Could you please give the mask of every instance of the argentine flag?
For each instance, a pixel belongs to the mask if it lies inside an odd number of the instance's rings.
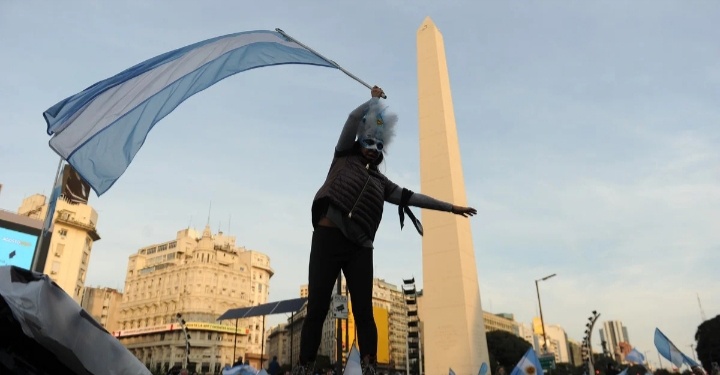
[[[698,363],[681,352],[657,327],[656,329],[654,339],[654,343],[659,354],[671,362],[679,369],[684,362],[691,367],[699,366]]]
[[[142,145],[153,126],[191,96],[234,74],[256,68],[286,64],[304,64],[336,68],[338,67],[276,31],[261,30],[236,33],[206,40],[171,51],[142,62],[63,100],[46,110],[43,114],[46,121],[48,134],[53,136],[50,141],[50,147],[72,166],[99,196],[108,190],[125,171]]]
[[[362,375],[361,358],[357,346],[353,343],[347,359],[346,366],[343,372],[343,375]]]
[[[643,364],[645,361],[645,356],[634,348],[625,356],[626,360],[633,363],[639,364]]]
[[[539,360],[532,346],[524,355],[520,360],[513,370],[510,375],[545,375],[543,370]]]

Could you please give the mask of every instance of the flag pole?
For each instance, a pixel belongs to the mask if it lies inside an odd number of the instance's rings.
[[[275,30],[282,35],[291,41],[296,43],[322,59],[333,65],[347,75],[368,88],[368,89],[372,89],[373,87],[348,71],[332,60],[325,57],[311,48],[285,33],[282,29],[276,28]],[[386,95],[383,92],[382,97],[383,99],[387,99]]]
[[[53,197],[53,193],[60,177],[62,171],[62,167],[64,160],[61,156],[58,165],[57,170],[50,193],[48,197],[46,214],[43,221],[43,225],[41,231],[35,250],[31,266],[31,271],[40,272],[42,273],[42,270],[37,270],[35,269],[38,263],[39,258],[41,249],[44,241],[43,240],[45,236],[47,231],[51,225],[47,227],[48,216],[54,214],[54,210],[50,212],[51,205],[51,201]],[[53,218],[50,216],[50,220]]]

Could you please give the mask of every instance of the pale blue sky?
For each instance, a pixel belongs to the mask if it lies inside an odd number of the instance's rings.
[[[538,310],[533,280],[555,272],[559,276],[541,284],[545,323],[562,325],[572,339],[581,340],[586,319],[595,308],[607,319],[624,321],[633,344],[657,363],[652,337],[657,326],[687,353],[700,318],[697,294],[709,318],[719,313],[720,220],[720,108],[719,3],[690,1],[574,2],[387,1],[383,2],[95,1],[4,1],[0,1],[0,139],[0,208],[16,210],[24,196],[50,190],[58,158],[48,146],[42,112],[60,100],[152,56],[211,37],[247,30],[281,28],[370,83],[383,87],[401,120],[384,168],[389,178],[419,192],[415,32],[425,17],[431,16],[444,36],[469,203],[480,211],[472,224],[483,307],[492,312],[510,312],[527,324]],[[312,197],[324,179],[338,133],[349,111],[369,97],[369,91],[337,70],[305,66],[286,66],[254,70],[234,76],[189,99],[156,126],[124,176],[102,197],[91,196],[91,204],[98,210],[101,239],[94,247],[87,284],[122,288],[128,256],[147,244],[167,241],[188,224],[202,230],[212,200],[211,228],[229,232],[238,236],[238,244],[270,254],[276,274],[271,283],[271,301],[296,297],[307,276],[306,265],[311,235],[310,208]],[[395,207],[390,205],[377,237],[376,275],[396,284],[412,275],[421,282],[421,239],[410,227],[400,232]]]

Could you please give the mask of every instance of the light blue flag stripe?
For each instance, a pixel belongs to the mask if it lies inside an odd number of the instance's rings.
[[[698,366],[698,363],[687,356],[678,349],[657,327],[656,329],[654,339],[654,343],[659,353],[665,358],[674,364],[678,368],[684,363],[685,363],[692,367]]]
[[[295,43],[288,41],[280,33],[269,31],[252,31],[210,39],[157,56],[103,81],[98,82],[82,92],[66,99],[47,110],[44,115],[48,125],[48,133],[54,135],[49,144],[62,158],[66,159],[99,195],[107,191],[124,172],[141,147],[153,126],[189,97],[232,75],[255,68],[286,64],[301,64],[331,67],[337,67]]]
[[[643,354],[638,351],[634,348],[633,348],[630,353],[629,353],[624,357],[627,361],[639,364],[643,364],[645,362],[645,358]]]
[[[528,350],[513,369],[510,375],[544,375],[544,371],[539,360],[536,353],[532,347],[528,349]]]

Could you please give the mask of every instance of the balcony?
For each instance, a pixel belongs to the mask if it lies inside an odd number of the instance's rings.
[[[62,223],[67,225],[87,231],[88,235],[93,241],[97,241],[101,239],[97,231],[95,226],[92,222],[88,223],[83,222],[76,220],[72,216],[68,215],[64,215],[60,214],[62,215],[57,215],[56,222]]]

